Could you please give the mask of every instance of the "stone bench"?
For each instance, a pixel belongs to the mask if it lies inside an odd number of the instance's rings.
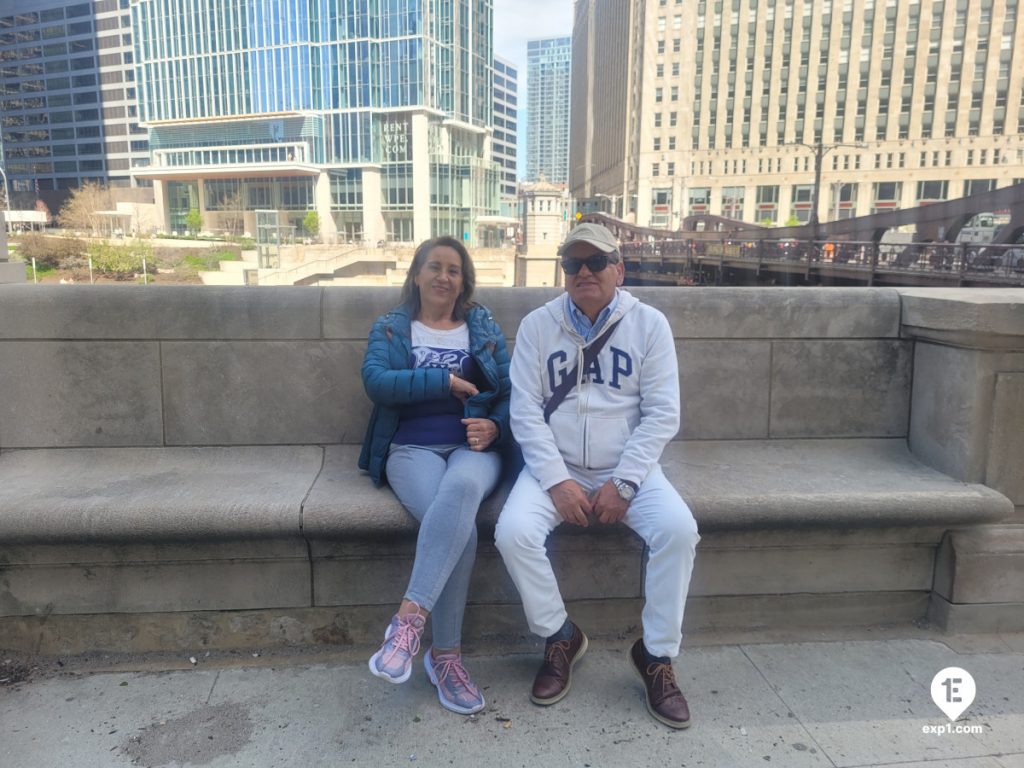
[[[59,652],[371,642],[406,584],[415,528],[388,489],[377,489],[355,466],[368,406],[357,375],[369,322],[396,300],[390,289],[173,289],[0,287],[0,647]],[[912,400],[930,408],[973,379],[986,389],[984,365],[927,383],[918,380],[918,366],[932,364],[910,333],[924,334],[931,314],[948,317],[948,305],[887,290],[636,289],[669,316],[679,342],[685,425],[664,456],[665,471],[694,509],[703,537],[688,608],[687,631],[908,622],[928,617],[951,628],[1007,629],[1019,620],[1023,551],[1014,503],[1021,504],[1019,436],[999,425],[1022,414],[1019,386],[1024,365],[1013,341],[1023,300],[1014,294],[983,306],[954,333],[984,335],[995,348],[998,387],[983,430],[969,417],[945,444],[935,436],[950,423],[915,423]],[[636,538],[617,526],[584,537],[562,527],[550,543],[568,601],[594,634],[623,632],[638,620],[644,556]],[[466,635],[525,636],[523,614],[490,538],[510,477],[481,510],[481,545]],[[551,292],[506,288],[482,295],[512,339],[519,318]],[[970,459],[971,429],[986,433],[985,460],[972,478],[942,465],[944,445]],[[986,307],[1006,315],[979,319],[977,312]]]

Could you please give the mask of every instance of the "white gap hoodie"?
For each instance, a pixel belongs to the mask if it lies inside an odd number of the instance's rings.
[[[525,316],[520,326],[511,363],[511,427],[529,470],[545,490],[571,477],[569,470],[596,478],[619,477],[640,485],[658,462],[667,443],[677,434],[680,422],[680,396],[677,360],[672,332],[664,315],[620,288],[618,305],[598,336],[587,343],[574,329],[570,318],[565,315],[566,296],[561,295]],[[583,350],[607,332],[610,325],[622,318],[589,371],[579,370],[577,383],[545,424],[542,412],[556,385],[578,365],[582,370]]]

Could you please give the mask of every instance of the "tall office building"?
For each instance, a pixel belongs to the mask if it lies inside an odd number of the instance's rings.
[[[754,222],[807,221],[811,217],[816,165],[820,162],[818,219],[826,220],[924,204],[1010,184],[1024,177],[1024,31],[1019,0],[845,0],[841,3],[827,0],[720,0],[632,2],[629,67],[616,86],[601,80],[602,88],[622,90],[615,107],[635,116],[637,140],[625,142],[625,215],[642,225],[676,228],[687,214],[713,213]],[[626,5],[612,0],[581,0],[599,9]],[[574,37],[587,34],[577,23]],[[600,146],[597,136],[582,138]]]
[[[495,162],[499,165],[501,210],[502,215],[515,217],[517,209],[517,180],[518,100],[518,76],[516,66],[511,62],[495,55],[494,60],[494,98],[493,137],[492,150]]]
[[[585,212],[598,210],[620,216],[623,209],[627,167],[626,156],[636,153],[639,132],[634,104],[639,99],[639,84],[635,81],[643,71],[634,59],[636,50],[643,50],[636,38],[643,35],[643,26],[632,21],[642,3],[633,0],[616,2],[607,0],[576,0],[572,41],[570,165],[569,188],[578,210]]]
[[[544,178],[553,183],[567,183],[569,175],[569,107],[571,76],[571,37],[560,37],[527,41],[527,91],[528,97],[527,176],[532,182]]]
[[[38,197],[56,211],[70,190],[86,180],[119,188],[140,185],[132,170],[149,162],[146,130],[140,126],[136,106],[133,49],[128,0],[104,0],[70,3],[65,0],[0,0],[0,114],[4,168],[14,208],[32,208]]]
[[[150,131],[152,163],[144,175],[154,181],[157,201],[172,229],[181,229],[191,208],[202,212],[206,229],[221,228],[242,209],[246,230],[255,231],[257,209],[281,210],[296,225],[311,211],[318,212],[322,235],[349,240],[416,242],[435,234],[452,234],[474,244],[481,235],[475,219],[497,212],[498,173],[491,159],[493,0],[377,4],[366,0],[225,0],[200,5],[190,0],[132,0],[141,114]]]

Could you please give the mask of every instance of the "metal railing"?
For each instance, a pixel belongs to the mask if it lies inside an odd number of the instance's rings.
[[[757,269],[764,265],[783,265],[802,266],[807,272],[834,273],[864,272],[866,276],[880,274],[940,277],[952,282],[989,282],[1000,285],[1024,285],[1024,245],[989,245],[974,243],[914,243],[858,241],[821,241],[775,240],[741,241],[730,239],[713,240],[704,238],[624,243],[621,248],[628,269],[658,267],[663,273],[701,265],[736,266]]]

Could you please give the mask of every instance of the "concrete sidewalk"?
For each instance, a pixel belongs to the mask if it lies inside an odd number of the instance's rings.
[[[693,709],[693,726],[679,733],[658,724],[646,714],[639,684],[624,658],[628,641],[596,640],[578,668],[570,697],[550,708],[533,707],[526,696],[539,655],[490,651],[467,656],[467,665],[489,700],[487,710],[471,719],[441,709],[418,661],[410,682],[395,687],[368,674],[364,652],[269,657],[246,654],[197,655],[195,667],[186,659],[137,659],[105,672],[93,665],[47,662],[21,683],[10,683],[11,665],[1,666],[0,684],[0,764],[5,768],[153,766],[376,766],[592,766],[700,766],[707,768],[785,767],[1024,768],[1024,635],[946,637],[922,632],[905,636],[828,639],[804,642],[690,644],[676,663],[678,679]],[[976,680],[977,696],[956,726],[980,726],[980,733],[923,733],[926,727],[950,724],[929,695],[933,676],[950,665],[967,670]]]

